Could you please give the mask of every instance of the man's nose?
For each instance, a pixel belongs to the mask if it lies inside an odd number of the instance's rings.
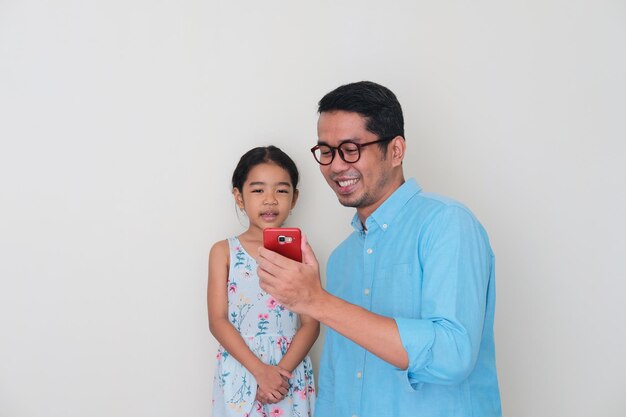
[[[336,150],[336,153],[334,157],[329,166],[332,172],[342,172],[346,170],[350,165],[350,164],[344,161],[340,154],[339,150]]]

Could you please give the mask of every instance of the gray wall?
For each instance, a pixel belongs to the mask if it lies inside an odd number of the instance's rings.
[[[207,330],[205,295],[208,250],[213,242],[242,231],[230,194],[229,177],[240,154],[256,145],[274,143],[292,155],[302,170],[301,199],[289,223],[305,229],[323,265],[333,247],[348,233],[351,210],[340,207],[307,150],[316,143],[316,103],[323,94],[340,84],[363,79],[375,80],[395,90],[405,109],[408,152],[404,170],[427,190],[460,199],[473,210],[489,231],[498,264],[497,351],[504,413],[508,416],[623,416],[626,410],[622,386],[626,369],[624,319],[626,178],[624,140],[626,136],[626,4],[622,1],[374,1],[314,2],[140,1],[0,0],[0,417],[77,416],[164,417],[209,415],[216,343]],[[317,364],[322,339],[312,351]]]

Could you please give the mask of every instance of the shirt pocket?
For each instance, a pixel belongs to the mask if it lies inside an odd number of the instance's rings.
[[[421,275],[414,265],[409,263],[403,263],[381,267],[374,279],[372,291],[372,311],[379,314],[392,317],[399,317],[418,318],[419,312],[421,307],[420,302]]]

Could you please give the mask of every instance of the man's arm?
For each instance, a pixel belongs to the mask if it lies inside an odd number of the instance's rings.
[[[319,265],[311,248],[304,237],[302,242],[303,262],[298,263],[264,248],[259,248],[258,272],[261,287],[289,309],[297,313],[309,315],[389,363],[401,369],[406,369],[408,365],[408,355],[403,346],[395,320],[391,318],[375,314],[332,295],[323,289],[320,282]]]
[[[311,314],[315,313],[318,320],[334,330],[397,368],[404,369],[408,368],[408,355],[402,344],[398,328],[394,319],[376,314],[341,299],[323,291],[320,295],[312,299],[310,308]]]
[[[261,250],[260,272],[261,285],[293,310],[305,312],[399,369],[406,370],[410,384],[415,387],[420,383],[455,384],[465,379],[473,370],[480,351],[483,332],[493,330],[484,328],[486,314],[493,315],[493,256],[484,230],[467,210],[457,206],[450,206],[443,209],[434,217],[421,240],[420,252],[423,259],[422,305],[421,317],[386,317],[375,314],[337,298],[322,289],[319,279],[318,264],[311,249],[303,243],[304,264],[299,264],[268,251]]]
[[[492,322],[485,319],[487,315],[493,316],[493,255],[486,234],[479,223],[467,209],[457,205],[448,205],[439,210],[430,220],[424,229],[418,243],[422,270],[421,293],[422,304],[419,318],[403,317],[395,318],[403,344],[409,355],[409,366],[407,376],[412,386],[417,387],[420,383],[457,384],[466,379],[474,369],[482,347],[488,349],[491,342],[487,339],[487,345],[483,346],[483,335],[490,337]]]

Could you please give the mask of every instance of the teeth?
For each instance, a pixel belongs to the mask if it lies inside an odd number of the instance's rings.
[[[349,179],[351,180],[339,181],[338,182],[341,187],[345,187],[356,184],[358,180],[356,179]]]

